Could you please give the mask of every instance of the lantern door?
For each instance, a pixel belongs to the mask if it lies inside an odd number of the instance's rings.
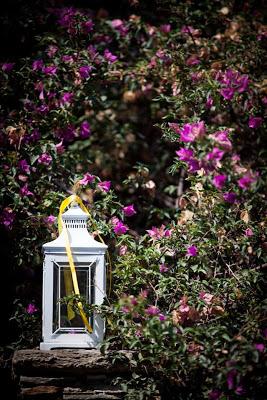
[[[70,267],[66,256],[58,256],[47,255],[45,260],[44,271],[43,304],[43,337],[44,341],[40,347],[44,349],[55,347],[79,347],[84,348],[96,347],[99,342],[103,340],[104,328],[104,321],[100,316],[92,313],[89,317],[88,321],[94,332],[89,333],[85,326],[79,313],[78,304],[78,298],[73,296],[74,292]],[[96,304],[100,305],[103,301],[105,293],[105,278],[104,255],[93,256],[73,254],[80,295],[86,304]]]

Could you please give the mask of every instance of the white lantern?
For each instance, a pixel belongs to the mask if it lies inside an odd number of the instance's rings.
[[[69,243],[74,263],[80,294],[84,298],[88,304],[101,305],[105,296],[105,283],[106,279],[105,266],[105,253],[107,249],[106,245],[95,240],[89,233],[87,229],[87,223],[88,215],[75,203],[62,215],[62,219],[65,226],[65,232],[62,231],[58,238],[51,242],[44,244],[43,248],[45,256],[43,270],[43,341],[40,345],[40,350],[48,350],[52,348],[95,348],[103,339],[105,326],[103,318],[97,314],[92,314],[88,321],[92,329],[91,334],[86,327],[80,314],[74,311],[70,304],[65,304],[59,300],[73,293],[72,278],[68,256],[66,250],[66,234],[68,235]]]

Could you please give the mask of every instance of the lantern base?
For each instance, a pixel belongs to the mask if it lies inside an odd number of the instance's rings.
[[[41,342],[40,345],[40,350],[43,351],[47,351],[53,349],[68,349],[72,348],[81,349],[97,349],[99,346],[99,344],[89,343],[88,344],[82,343],[65,343],[47,342]]]

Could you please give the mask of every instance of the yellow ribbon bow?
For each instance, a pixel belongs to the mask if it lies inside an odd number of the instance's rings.
[[[69,238],[66,226],[63,220],[62,215],[65,209],[74,201],[78,203],[81,208],[86,214],[90,216],[88,210],[87,210],[79,196],[75,195],[72,195],[67,198],[63,200],[60,206],[58,220],[58,225],[59,233],[63,232],[65,239],[65,245],[68,259],[69,263],[72,281],[71,280],[69,271],[64,271],[64,277],[66,294],[69,295],[73,294],[73,288],[76,295],[80,295],[80,293],[76,271],[70,245]],[[79,310],[80,315],[83,321],[83,322],[89,333],[93,332],[92,328],[88,321],[87,317],[84,311],[82,303],[79,301],[77,305]],[[70,320],[74,318],[75,314],[72,308],[72,304],[70,302],[67,307],[68,319]]]

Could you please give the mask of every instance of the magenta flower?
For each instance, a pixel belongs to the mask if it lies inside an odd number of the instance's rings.
[[[247,173],[237,181],[238,185],[241,189],[246,190],[250,188],[251,184],[255,182],[256,180],[255,176],[254,178],[250,173]]]
[[[70,104],[72,101],[74,94],[70,92],[67,92],[65,93],[61,96],[60,103],[63,107],[64,104]]]
[[[236,369],[234,369],[230,370],[227,374],[227,381],[228,389],[231,390],[234,388],[235,384],[235,380],[237,373]]]
[[[222,394],[222,392],[220,390],[216,389],[212,390],[210,393],[209,391],[209,395],[208,399],[211,400],[219,400]]]
[[[176,150],[176,155],[177,155],[180,161],[188,161],[192,158],[194,154],[193,150],[185,148],[180,148],[177,152]]]
[[[81,78],[85,79],[89,77],[89,76],[92,71],[93,68],[94,67],[86,65],[88,66],[83,66],[79,68],[79,73]]]
[[[117,61],[118,59],[118,57],[113,54],[107,49],[105,49],[104,53],[104,57],[109,63],[113,63]]]
[[[197,65],[201,62],[200,61],[196,54],[192,55],[186,60],[186,65],[189,66]]]
[[[236,202],[237,198],[236,194],[233,192],[227,192],[223,194],[223,197],[226,202],[233,204]]]
[[[211,137],[226,151],[230,151],[232,148],[232,144],[228,136],[229,135],[229,131],[227,130],[221,130],[223,131],[218,131],[211,135],[209,136]]]
[[[52,215],[48,215],[50,216],[44,218],[44,222],[48,224],[49,225],[55,224],[53,223],[55,222],[57,218],[54,216]]]
[[[7,207],[3,210],[3,211],[0,217],[0,223],[6,227],[4,228],[11,229],[13,224],[13,223],[15,219],[15,215],[14,211],[11,208]]]
[[[26,312],[29,314],[33,314],[38,311],[37,307],[33,304],[31,303],[29,304],[28,305],[26,309]]]
[[[67,55],[63,55],[62,57],[62,61],[68,63],[73,63],[74,61],[74,60],[73,56]]]
[[[201,291],[199,295],[199,298],[205,302],[207,304],[211,304],[212,302],[212,300],[214,296],[212,294],[202,291]]]
[[[258,117],[250,116],[249,119],[248,126],[253,129],[257,129],[258,128],[262,125],[263,121],[263,118],[262,117]]]
[[[80,138],[85,139],[89,137],[91,133],[90,126],[89,122],[88,121],[84,121],[81,123],[80,130]]]
[[[159,271],[162,273],[168,272],[169,269],[167,265],[163,263],[163,265],[162,263],[159,267]]]
[[[125,234],[128,230],[129,228],[125,225],[121,222],[123,221],[119,221],[114,225],[113,229],[115,234],[119,236],[120,235]]]
[[[254,234],[251,228],[247,228],[245,231],[245,236],[250,237],[254,235]]]
[[[20,190],[20,195],[21,197],[25,197],[33,195],[34,194],[30,191],[29,191],[27,182]]]
[[[187,250],[187,256],[194,257],[198,255],[198,250],[196,246],[192,245],[188,247]]]
[[[58,68],[54,65],[50,65],[52,66],[43,67],[42,69],[43,73],[47,75],[52,76],[56,75],[57,71]]]
[[[205,159],[209,161],[212,160],[213,162],[213,160],[217,162],[221,160],[224,154],[224,151],[219,149],[220,148],[214,147],[211,152],[210,152],[206,155]]]
[[[125,216],[129,217],[134,215],[135,213],[136,215],[136,212],[134,208],[134,205],[132,204],[124,207],[123,208],[123,212]]]
[[[38,161],[39,164],[45,165],[47,166],[51,164],[52,160],[52,156],[48,153],[44,153],[40,155],[37,161]]]
[[[232,88],[224,88],[220,90],[220,94],[227,100],[232,100],[232,99],[234,95],[234,89]]]
[[[42,59],[37,59],[39,60],[34,60],[32,64],[32,70],[35,71],[42,70],[44,66],[44,63]]]
[[[226,180],[227,180],[227,176],[225,175],[218,175],[214,176],[214,177],[212,181],[213,185],[218,189],[221,190],[225,184]]]
[[[94,24],[92,20],[89,20],[83,23],[83,30],[85,34],[86,32],[86,34],[91,32],[93,30]]]
[[[262,353],[263,351],[264,353],[265,345],[262,343],[258,343],[254,345],[255,349]]]
[[[122,245],[121,247],[120,245],[119,251],[119,255],[122,256],[126,254],[127,254],[128,248],[126,245]]]
[[[50,45],[47,50],[46,52],[48,56],[48,57],[52,58],[57,52],[58,51],[58,47],[54,45]]]
[[[79,184],[83,185],[87,185],[92,183],[95,179],[95,176],[90,174],[91,173],[86,173],[80,181],[79,179]]]
[[[213,98],[210,96],[208,96],[207,99],[206,104],[206,108],[208,108],[208,109],[212,107],[214,102]]]
[[[182,129],[180,129],[177,133],[181,134],[180,135],[180,140],[184,142],[192,142],[199,138],[203,137],[206,131],[205,124],[204,126],[204,121],[199,121],[201,122],[192,123],[188,123],[184,125]]]
[[[167,318],[164,314],[160,313],[159,315],[158,313],[159,320],[162,322],[164,322]]]
[[[26,160],[24,159],[22,160],[20,160],[18,164],[21,171],[28,174],[29,172],[30,174],[30,167]]]
[[[161,32],[165,33],[169,33],[171,30],[171,25],[169,24],[161,24],[159,28]]]
[[[63,145],[63,141],[59,142],[61,143],[58,143],[55,145],[57,154],[61,154],[64,153],[65,149],[65,147]]]
[[[111,25],[115,30],[119,32],[121,36],[123,36],[127,35],[128,31],[128,29],[124,24],[124,22],[120,19],[115,19],[111,21]]]
[[[105,181],[98,183],[98,185],[97,185],[100,190],[106,192],[108,192],[110,189],[111,185],[111,181]]]
[[[155,316],[159,314],[160,312],[160,311],[156,306],[152,305],[149,306],[149,307],[145,309],[146,314],[153,316]]]
[[[15,63],[5,63],[3,64],[2,65],[2,71],[7,73],[11,71],[14,67]]]
[[[161,225],[160,229],[154,226],[149,230],[146,230],[150,236],[153,240],[160,239],[164,237],[168,237],[171,236],[172,232],[172,230],[170,229],[165,229],[165,225]]]
[[[197,172],[200,168],[200,164],[198,160],[194,159],[191,159],[187,161],[188,167],[189,167],[188,172],[192,173]]]

